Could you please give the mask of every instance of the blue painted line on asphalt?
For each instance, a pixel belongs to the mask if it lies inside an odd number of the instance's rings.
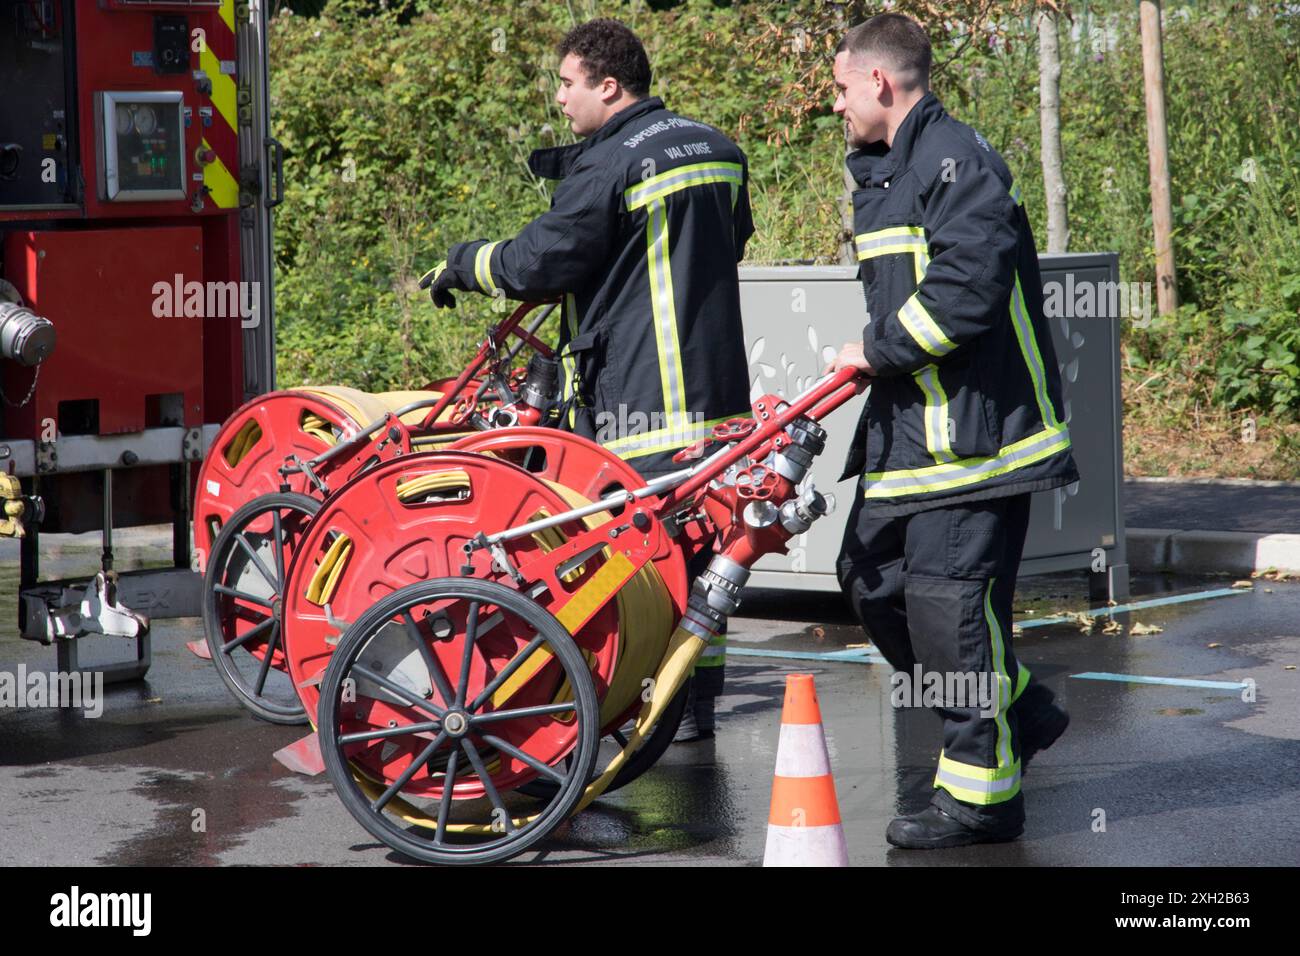
[[[856,648],[827,652],[768,650],[727,645],[727,655],[833,662],[872,664],[887,663],[883,657],[866,648]],[[1197,601],[1248,593],[1245,589],[1222,588],[1150,599],[1117,606],[1092,609],[1082,612],[1092,617],[1120,613],[1143,608]],[[1089,673],[1075,676],[1096,679],[1230,689],[1239,689],[1247,685],[1236,683],[1194,681],[1172,678],[1143,677],[1127,675],[1105,675]],[[1060,616],[1016,622],[1021,629],[1071,622],[1074,618]]]
[[[1244,682],[1232,682],[1179,678],[1170,678],[1095,672],[1088,672],[1071,675],[1073,678],[1147,684],[1152,684],[1216,689],[1239,690],[1251,686]]]
[[[849,649],[831,652],[786,651],[745,648],[728,645],[726,651],[730,655],[830,662],[869,663],[885,663],[884,658],[866,649]]]
[[[1091,617],[1096,617],[1152,607],[1190,602],[1250,593],[1252,589],[1219,588],[1205,591],[1156,598],[1119,605],[1091,609],[1081,612]],[[1045,626],[1060,623],[1071,623],[1074,617],[1056,616],[1058,617],[1032,619],[1016,622],[1016,626],[1022,629]]]

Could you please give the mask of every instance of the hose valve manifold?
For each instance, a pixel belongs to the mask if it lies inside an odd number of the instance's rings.
[[[793,420],[786,430],[792,442],[775,456],[774,468],[776,472],[793,484],[798,484],[804,478],[816,457],[824,450],[827,431],[817,423],[803,416]]]
[[[715,554],[708,567],[694,582],[686,610],[681,621],[681,626],[706,642],[721,631],[728,618],[739,606],[739,592],[750,576],[750,570],[721,554]]]

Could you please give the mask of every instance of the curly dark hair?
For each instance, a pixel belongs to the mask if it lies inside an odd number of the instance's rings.
[[[649,92],[652,76],[649,61],[641,41],[626,25],[616,19],[600,18],[581,24],[568,32],[558,45],[557,52],[561,59],[571,53],[580,58],[587,76],[588,86],[594,86],[606,77],[612,77],[634,97],[643,97]]]

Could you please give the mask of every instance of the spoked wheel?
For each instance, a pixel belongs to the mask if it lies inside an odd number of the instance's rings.
[[[364,612],[344,633],[326,668],[317,707],[320,746],[328,776],[346,807],[367,831],[391,848],[422,862],[453,864],[495,863],[511,858],[541,841],[574,810],[592,773],[600,737],[598,696],[586,659],[564,626],[533,601],[502,584],[470,578],[439,578],[402,587]],[[555,788],[542,807],[512,792],[540,775]]]
[[[277,492],[256,498],[233,513],[214,541],[204,580],[203,621],[209,651],[220,676],[240,704],[260,718],[277,724],[293,725],[307,723],[307,715],[287,671],[281,616],[283,584],[293,553],[322,503],[306,495],[292,492]]]
[[[607,794],[631,783],[655,765],[671,744],[678,730],[685,711],[691,681],[689,677],[674,697],[646,740],[630,757],[603,792]],[[593,778],[601,773],[608,764],[626,745],[627,740],[622,732],[630,725],[626,724],[621,728],[611,731],[602,738],[598,751],[598,757],[593,772]],[[540,799],[549,799],[555,790],[555,784],[547,778],[538,778],[520,788],[521,792]]]

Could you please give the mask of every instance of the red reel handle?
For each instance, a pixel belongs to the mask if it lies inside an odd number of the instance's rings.
[[[548,303],[522,303],[501,325],[490,328],[487,337],[480,345],[473,359],[446,391],[443,396],[425,415],[417,429],[420,433],[430,431],[439,417],[452,403],[457,401],[462,390],[469,381],[474,378],[487,362],[489,357],[506,337],[512,333],[519,335],[544,354],[554,355],[552,351],[525,330],[518,330],[519,325],[530,312]]]

